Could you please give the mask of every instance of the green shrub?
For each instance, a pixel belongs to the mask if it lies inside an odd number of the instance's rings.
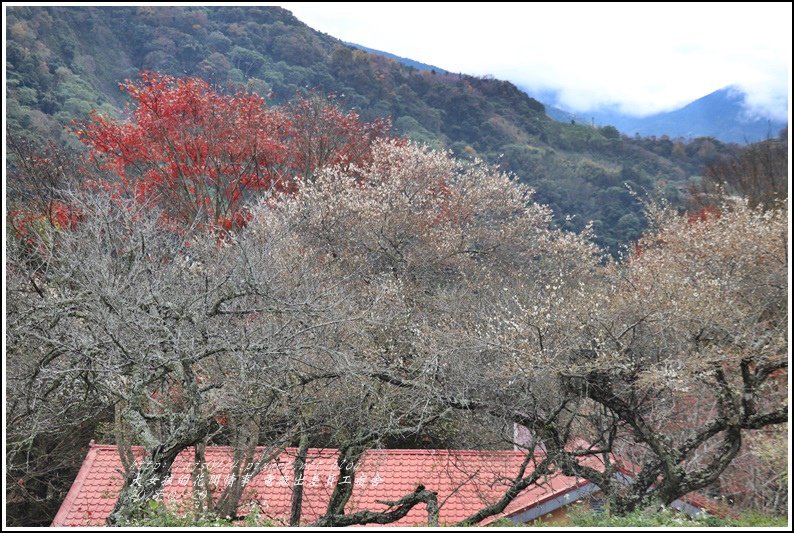
[[[567,520],[559,522],[544,524],[541,518],[533,525],[591,527],[786,527],[788,517],[763,515],[755,513],[745,513],[736,518],[721,518],[714,516],[707,516],[695,518],[671,509],[664,509],[658,512],[647,510],[634,512],[624,516],[617,516],[580,509],[573,509],[567,516]]]

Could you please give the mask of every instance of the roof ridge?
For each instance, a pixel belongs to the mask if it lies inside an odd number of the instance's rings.
[[[525,455],[524,451],[508,449],[498,450],[458,449],[437,448],[433,449],[387,448],[372,448],[365,450],[365,453],[377,452],[378,453],[424,455],[445,454],[460,454],[483,455],[489,454],[500,455]],[[100,450],[117,450],[119,445],[111,444],[94,444],[89,451]],[[334,453],[338,453],[338,448],[324,447],[310,447],[308,451]],[[234,446],[222,445],[214,445],[205,447],[205,451],[222,450],[234,450]],[[132,451],[143,451],[145,448],[139,445],[131,446]],[[259,451],[269,448],[266,446],[257,446],[255,451]],[[285,447],[284,451],[297,450],[297,447]],[[184,449],[191,449],[194,447],[191,446]]]

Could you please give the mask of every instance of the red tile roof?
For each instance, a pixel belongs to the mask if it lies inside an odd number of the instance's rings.
[[[413,491],[420,484],[437,493],[440,507],[439,524],[454,524],[500,498],[525,457],[522,452],[508,451],[401,450],[367,450],[356,469],[355,486],[346,510],[349,513],[361,510],[385,511],[388,507],[376,500],[395,501]],[[122,467],[116,446],[94,445],[90,450],[73,485],[51,526],[90,526],[103,525],[113,508],[122,485]],[[240,508],[243,515],[254,501],[260,507],[260,516],[267,517],[278,523],[286,523],[289,515],[291,493],[293,484],[292,463],[296,450],[290,447],[249,482],[242,498]],[[302,523],[311,523],[323,514],[338,474],[336,450],[310,449],[302,481],[304,489]],[[547,478],[541,485],[528,488],[509,505],[501,516],[509,516],[548,501],[587,484],[585,480],[556,474]],[[190,501],[193,449],[181,452],[172,466],[172,476],[164,490],[164,502]],[[232,461],[232,447],[207,447],[205,455],[209,469],[211,486],[218,491],[227,483]],[[394,525],[427,525],[427,512],[424,504],[419,504]],[[137,459],[144,455],[141,448],[133,448]]]

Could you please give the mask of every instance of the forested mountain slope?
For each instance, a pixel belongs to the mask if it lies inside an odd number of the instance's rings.
[[[562,123],[546,117],[544,106],[506,81],[415,69],[392,59],[364,52],[303,24],[288,11],[275,7],[61,7],[10,7],[7,12],[8,129],[42,139],[55,139],[77,145],[64,128],[72,119],[85,117],[91,109],[110,114],[120,113],[125,100],[117,85],[145,68],[179,76],[201,76],[223,86],[243,86],[266,96],[277,105],[306,90],[335,95],[342,107],[356,109],[366,120],[389,115],[398,134],[441,148],[450,148],[457,156],[473,156],[499,163],[536,189],[539,202],[550,204],[561,226],[578,230],[593,220],[598,242],[615,252],[621,244],[637,238],[645,226],[640,204],[628,191],[658,191],[676,200],[682,183],[700,172],[702,166],[736,149],[712,139],[698,139],[685,145],[665,138],[640,142],[620,135],[614,128]]]

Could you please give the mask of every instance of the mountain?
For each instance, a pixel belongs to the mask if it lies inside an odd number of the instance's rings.
[[[747,112],[746,95],[739,87],[728,86],[696,100],[677,110],[640,117],[623,114],[615,108],[604,108],[586,112],[567,111],[557,103],[557,92],[552,90],[534,90],[519,86],[529,97],[544,103],[547,115],[557,121],[569,123],[573,121],[592,126],[615,126],[622,134],[630,136],[666,136],[672,138],[694,139],[700,137],[710,137],[728,143],[746,144],[774,137],[788,125],[784,122],[756,116]],[[353,43],[345,43],[364,51],[396,60],[405,65],[416,69],[448,73],[445,69]]]
[[[303,92],[334,93],[341,106],[356,110],[365,120],[390,116],[396,133],[412,140],[447,149],[462,158],[480,157],[516,174],[536,190],[536,199],[552,208],[559,226],[578,231],[592,220],[598,243],[615,253],[621,245],[638,237],[645,227],[642,203],[628,190],[658,192],[676,202],[688,179],[698,174],[704,164],[734,152],[736,148],[713,140],[676,143],[667,140],[623,138],[614,128],[559,122],[548,117],[544,105],[506,81],[404,65],[405,59],[372,54],[312,29],[282,8],[261,6],[229,7],[187,6],[116,6],[15,6],[6,8],[7,127],[12,134],[79,147],[79,143],[63,128],[74,119],[86,117],[90,111],[119,116],[126,101],[117,84],[147,68],[178,76],[200,76],[230,90],[245,88],[266,96],[276,106]]]
[[[659,136],[666,135],[671,138],[679,138],[690,139],[698,137],[712,137],[721,141],[743,144],[755,142],[776,136],[787,124],[783,122],[749,115],[745,103],[746,95],[737,87],[726,87],[696,100],[677,110],[640,117],[634,117],[609,109],[581,113],[569,112],[554,108],[548,111],[549,116],[557,120],[566,121],[574,120],[603,126],[610,125],[614,126],[623,133],[630,136]]]

